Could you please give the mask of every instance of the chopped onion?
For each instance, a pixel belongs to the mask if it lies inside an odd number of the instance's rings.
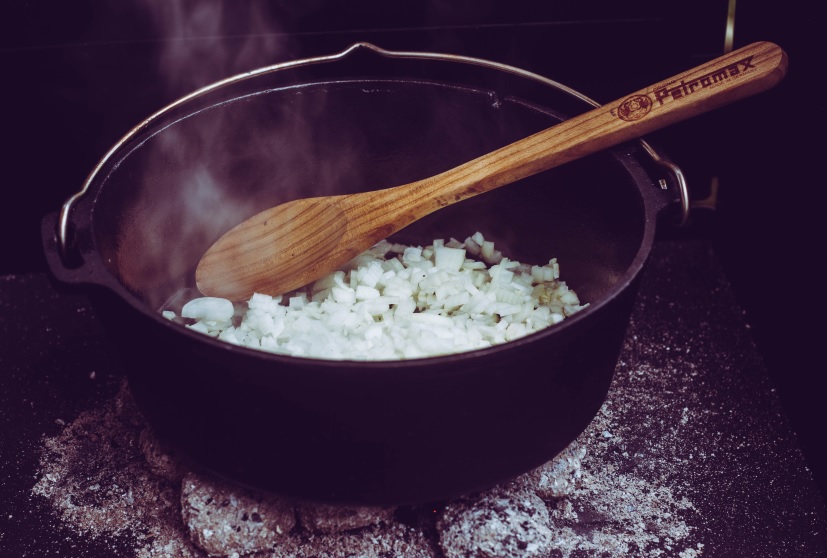
[[[546,266],[527,265],[507,258],[477,231],[464,241],[436,239],[429,247],[407,246],[383,241],[356,257],[340,270],[323,277],[305,289],[275,297],[257,293],[237,308],[228,300],[209,297],[196,298],[184,305],[180,316],[191,329],[230,343],[272,352],[314,358],[360,360],[387,360],[426,357],[478,349],[513,340],[558,323],[583,308],[576,293],[560,280],[557,260],[552,258]],[[172,311],[164,310],[164,317],[177,319]],[[481,262],[467,255],[480,256]]]

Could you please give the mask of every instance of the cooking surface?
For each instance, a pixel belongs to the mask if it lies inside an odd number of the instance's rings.
[[[704,239],[688,241],[664,240],[657,243],[647,268],[608,401],[588,432],[584,469],[595,479],[602,479],[603,497],[614,494],[620,502],[637,490],[646,495],[660,490],[680,505],[659,507],[663,517],[643,517],[648,526],[633,527],[635,505],[599,514],[582,513],[584,508],[596,509],[595,493],[584,492],[571,499],[580,518],[557,519],[581,533],[606,533],[608,528],[619,540],[661,535],[658,545],[670,556],[691,548],[705,556],[827,556],[827,512],[771,385],[763,362],[752,343],[749,330],[714,253]],[[139,551],[130,533],[95,540],[78,534],[73,523],[62,524],[48,500],[31,492],[44,473],[38,461],[46,438],[56,437],[82,414],[100,409],[117,394],[122,377],[114,351],[109,348],[85,296],[55,291],[44,274],[25,274],[0,277],[0,369],[0,501],[5,502],[0,519],[0,555],[41,556],[50,553],[75,556],[132,555]],[[659,528],[679,520],[680,529],[670,550]],[[118,449],[99,447],[101,453]],[[610,479],[624,480],[610,486]]]
[[[355,41],[370,41],[384,48],[457,53],[510,63],[558,80],[601,101],[721,53],[726,3],[544,4],[483,3],[436,8],[427,2],[405,8],[370,2],[324,14],[320,2],[285,6],[276,26],[247,28],[231,18],[226,28],[156,29],[142,2],[111,4],[77,2],[63,6],[35,1],[8,3],[1,19],[0,63],[11,84],[0,92],[6,111],[6,182],[10,196],[0,223],[0,486],[0,556],[130,556],[140,551],[129,534],[92,540],[77,533],[76,525],[60,523],[50,502],[30,492],[43,473],[37,461],[45,439],[54,439],[113,400],[121,382],[121,371],[85,296],[55,292],[43,272],[39,220],[75,192],[98,159],[127,129],[165,103],[209,81],[265,63],[336,52]],[[702,556],[827,556],[827,513],[799,449],[803,448],[824,485],[822,368],[812,364],[823,355],[822,330],[809,325],[823,310],[821,277],[811,271],[812,256],[821,250],[823,191],[796,187],[814,183],[822,145],[796,141],[804,127],[824,122],[825,112],[806,103],[818,66],[812,41],[819,19],[769,4],[739,3],[735,27],[735,48],[756,40],[775,40],[791,54],[791,71],[783,88],[651,138],[687,172],[694,199],[703,199],[712,181],[720,187],[712,241],[662,241],[655,246],[607,405],[590,429],[587,464],[603,481],[633,479],[638,483],[617,489],[618,502],[627,502],[628,513],[579,515],[582,538],[613,530],[618,538],[659,532],[655,516],[641,517],[630,499],[642,483],[688,503],[675,524],[689,530],[666,555],[686,557],[703,543]],[[157,65],[168,45],[186,45],[184,65],[201,70],[166,72]],[[233,58],[253,36],[256,56]],[[230,49],[205,57],[219,36]],[[633,517],[653,524],[630,527]],[[588,492],[572,503],[589,504]]]

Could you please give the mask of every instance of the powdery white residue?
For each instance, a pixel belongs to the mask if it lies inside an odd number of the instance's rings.
[[[678,447],[681,434],[680,419],[642,446],[635,431],[641,425],[625,416],[629,399],[636,399],[625,384],[614,388],[622,407],[609,398],[587,430],[567,449],[543,467],[484,492],[438,505],[417,524],[403,521],[405,514],[373,513],[376,523],[336,532],[317,532],[311,526],[298,524],[255,552],[256,558],[291,556],[335,557],[356,554],[403,557],[486,556],[504,552],[499,558],[546,556],[554,558],[642,556],[696,558],[702,555],[703,545],[692,539],[691,519],[697,515],[692,503],[681,495],[679,488],[666,482],[683,462],[671,463],[669,449]],[[211,538],[209,550],[192,537],[182,517],[180,475],[170,475],[172,456],[165,454],[163,446],[147,441],[147,427],[125,385],[118,396],[99,408],[82,413],[57,436],[44,440],[39,479],[32,492],[47,499],[56,515],[74,532],[92,539],[111,539],[114,556],[198,558],[208,556],[231,556],[243,548],[254,548],[237,540],[227,545]],[[520,531],[522,523],[510,519],[526,516],[538,524],[530,533]],[[310,515],[330,514],[330,510],[319,508]],[[309,511],[294,503],[303,518]],[[159,454],[165,467],[158,469]],[[637,409],[646,406],[637,399]]]
[[[40,476],[32,491],[48,500],[56,514],[65,525],[77,533],[91,539],[112,538],[113,554],[125,550],[139,558],[174,556],[178,558],[195,558],[206,556],[192,544],[186,534],[180,511],[180,486],[152,473],[141,450],[139,438],[143,425],[127,391],[122,390],[117,399],[109,401],[99,409],[83,412],[57,436],[45,440],[41,457]]]

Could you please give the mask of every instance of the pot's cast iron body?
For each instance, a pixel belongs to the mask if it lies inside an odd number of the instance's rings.
[[[425,245],[437,238],[464,238],[479,230],[514,260],[543,264],[558,257],[562,277],[591,306],[556,326],[502,346],[458,355],[396,362],[342,362],[281,356],[233,346],[192,331],[159,315],[161,309],[179,310],[186,297],[194,295],[193,269],[204,250],[232,225],[263,209],[294,198],[388,187],[432,175],[544,128],[588,106],[582,100],[534,78],[455,59],[399,58],[363,45],[332,61],[292,66],[216,89],[173,107],[127,137],[90,176],[87,190],[72,204],[66,253],[59,249],[56,214],[43,221],[44,247],[54,277],[65,283],[85,285],[118,345],[135,399],[160,436],[178,447],[192,462],[241,483],[299,498],[356,504],[397,504],[433,501],[484,488],[544,463],[571,442],[591,421],[606,396],[631,311],[638,276],[652,245],[657,217],[678,197],[673,189],[663,190],[640,145],[630,143],[444,209],[402,231],[394,240]]]

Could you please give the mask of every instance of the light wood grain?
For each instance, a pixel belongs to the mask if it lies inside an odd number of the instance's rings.
[[[203,256],[196,270],[197,287],[205,295],[244,301],[254,293],[280,294],[307,284],[335,269],[374,244],[415,221],[443,207],[632,139],[773,87],[785,76],[788,58],[781,48],[772,43],[760,42],[752,44],[673,77],[650,86],[435,176],[397,187],[349,195],[300,199],[261,212],[228,231]]]

